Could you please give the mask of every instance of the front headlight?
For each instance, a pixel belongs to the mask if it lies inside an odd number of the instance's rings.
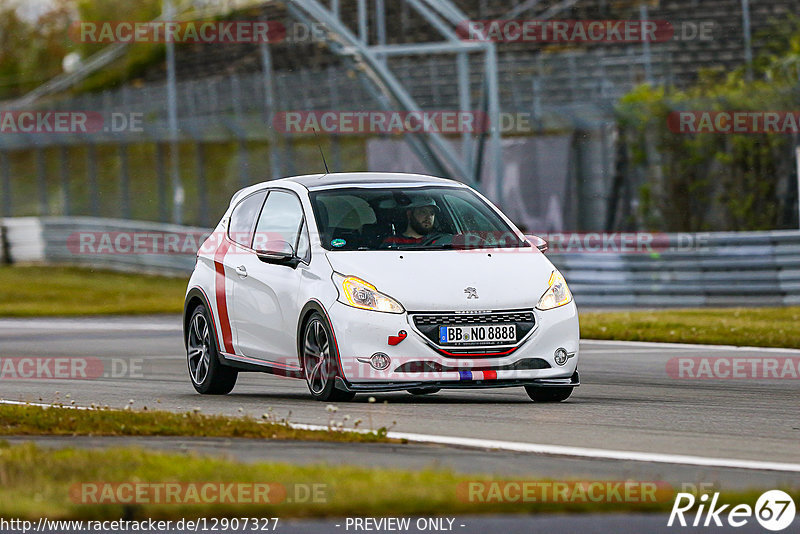
[[[572,301],[572,295],[567,285],[566,281],[559,271],[556,270],[552,272],[548,282],[549,288],[540,298],[536,308],[540,310],[547,310],[559,307],[567,304]]]
[[[398,302],[387,295],[380,292],[371,284],[354,276],[344,276],[337,273],[333,273],[333,280],[339,292],[339,301],[350,306],[362,309],[391,313],[403,313],[405,310]]]

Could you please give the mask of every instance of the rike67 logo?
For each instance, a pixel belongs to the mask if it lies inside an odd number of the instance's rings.
[[[795,503],[790,495],[780,490],[771,490],[762,494],[758,499],[754,508],[746,504],[739,504],[731,507],[731,504],[718,505],[719,492],[714,493],[710,499],[708,494],[701,495],[698,500],[692,493],[677,493],[667,526],[696,527],[722,526],[726,522],[729,527],[741,527],[749,523],[754,516],[758,523],[764,528],[771,531],[781,531],[787,528],[793,523],[796,513]],[[697,503],[697,511],[692,510]]]

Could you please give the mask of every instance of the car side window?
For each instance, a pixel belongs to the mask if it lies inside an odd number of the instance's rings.
[[[260,191],[250,195],[238,203],[231,214],[228,232],[229,238],[235,242],[245,246],[250,247],[253,239],[253,230],[257,216],[266,196],[266,191]]]
[[[307,224],[304,220],[303,227],[300,233],[298,242],[297,247],[297,256],[302,259],[308,263],[310,260],[310,243]]]
[[[257,250],[280,250],[280,247],[270,246],[271,243],[282,241],[290,244],[298,256],[305,258],[299,249],[302,226],[304,227],[303,211],[299,199],[294,194],[283,191],[271,191],[263,208],[257,224],[253,244],[253,248]],[[306,235],[305,247],[307,253],[308,247],[307,236]]]

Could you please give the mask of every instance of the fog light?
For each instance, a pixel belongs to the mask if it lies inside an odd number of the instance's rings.
[[[373,354],[370,358],[369,362],[372,367],[377,370],[384,370],[388,368],[391,362],[390,358],[386,353],[378,352]]]
[[[563,348],[558,348],[554,354],[554,360],[557,365],[562,366],[566,363],[568,359],[568,355],[567,351]]]

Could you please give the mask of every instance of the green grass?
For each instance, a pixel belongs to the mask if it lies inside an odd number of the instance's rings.
[[[341,465],[295,465],[279,463],[240,464],[227,458],[159,452],[140,448],[118,447],[96,450],[52,449],[27,443],[12,446],[0,439],[0,517],[33,520],[43,516],[52,519],[169,519],[207,517],[266,517],[401,516],[497,513],[665,512],[670,509],[677,489],[664,482],[644,481],[650,488],[647,492],[635,491],[633,500],[626,500],[624,490],[608,501],[592,499],[585,489],[579,493],[569,479],[553,481],[516,476],[510,479],[481,475],[467,475],[439,469],[408,470],[367,468]],[[385,442],[389,454],[396,454],[399,441],[385,439],[386,428],[367,434],[344,431],[318,431],[296,430],[268,416],[263,422],[251,419],[146,411],[96,410],[0,405],[0,435],[187,436],[346,442]],[[199,488],[213,483],[268,484],[270,500],[253,504],[238,502],[121,503],[114,501],[115,488],[130,482],[157,485],[178,483]],[[503,492],[478,491],[479,499],[470,499],[470,483],[508,482],[546,485],[548,492],[534,491],[535,500],[503,497]],[[723,492],[722,502],[754,504],[760,492]],[[87,502],[80,497],[84,493],[105,498],[105,503]],[[555,499],[554,487],[570,488]],[[594,481],[582,479],[577,486]],[[800,492],[789,490],[797,500]]]
[[[137,448],[117,448],[91,451],[78,449],[50,450],[27,444],[9,446],[0,444],[0,517],[34,520],[42,516],[51,519],[168,519],[206,517],[281,517],[378,516],[444,516],[460,514],[505,513],[608,512],[628,511],[665,513],[671,508],[675,488],[667,487],[653,494],[655,502],[592,502],[587,499],[561,499],[544,502],[469,502],[465,488],[469,482],[499,480],[493,477],[456,474],[450,471],[428,469],[418,471],[364,468],[339,465],[294,465],[275,463],[244,464],[220,458],[183,454],[152,452]],[[85,503],[81,496],[86,489],[86,483],[111,484],[123,482],[157,483],[248,483],[271,484],[269,503],[249,504],[235,503],[173,504],[109,504]],[[722,497],[725,502],[748,502],[752,505],[760,492],[732,493],[725,492]],[[297,498],[307,495],[306,488],[316,488],[316,498]]]
[[[187,279],[122,273],[75,267],[49,266],[1,266],[0,271],[0,316],[65,316],[72,315],[181,313],[187,284]]]
[[[148,410],[137,411],[104,409],[81,410],[66,408],[50,408],[26,405],[0,405],[0,435],[79,435],[102,436],[190,436],[242,438],[277,439],[349,442],[365,442],[388,441],[385,437],[386,428],[368,433],[341,430],[322,431],[300,430],[290,427],[285,420],[278,420],[273,416],[265,414],[260,420],[244,417],[235,418],[190,412],[182,413]]]
[[[581,337],[588,339],[643,341],[771,347],[800,348],[800,307],[773,308],[693,309],[646,311],[604,312],[581,313],[580,318]]]

